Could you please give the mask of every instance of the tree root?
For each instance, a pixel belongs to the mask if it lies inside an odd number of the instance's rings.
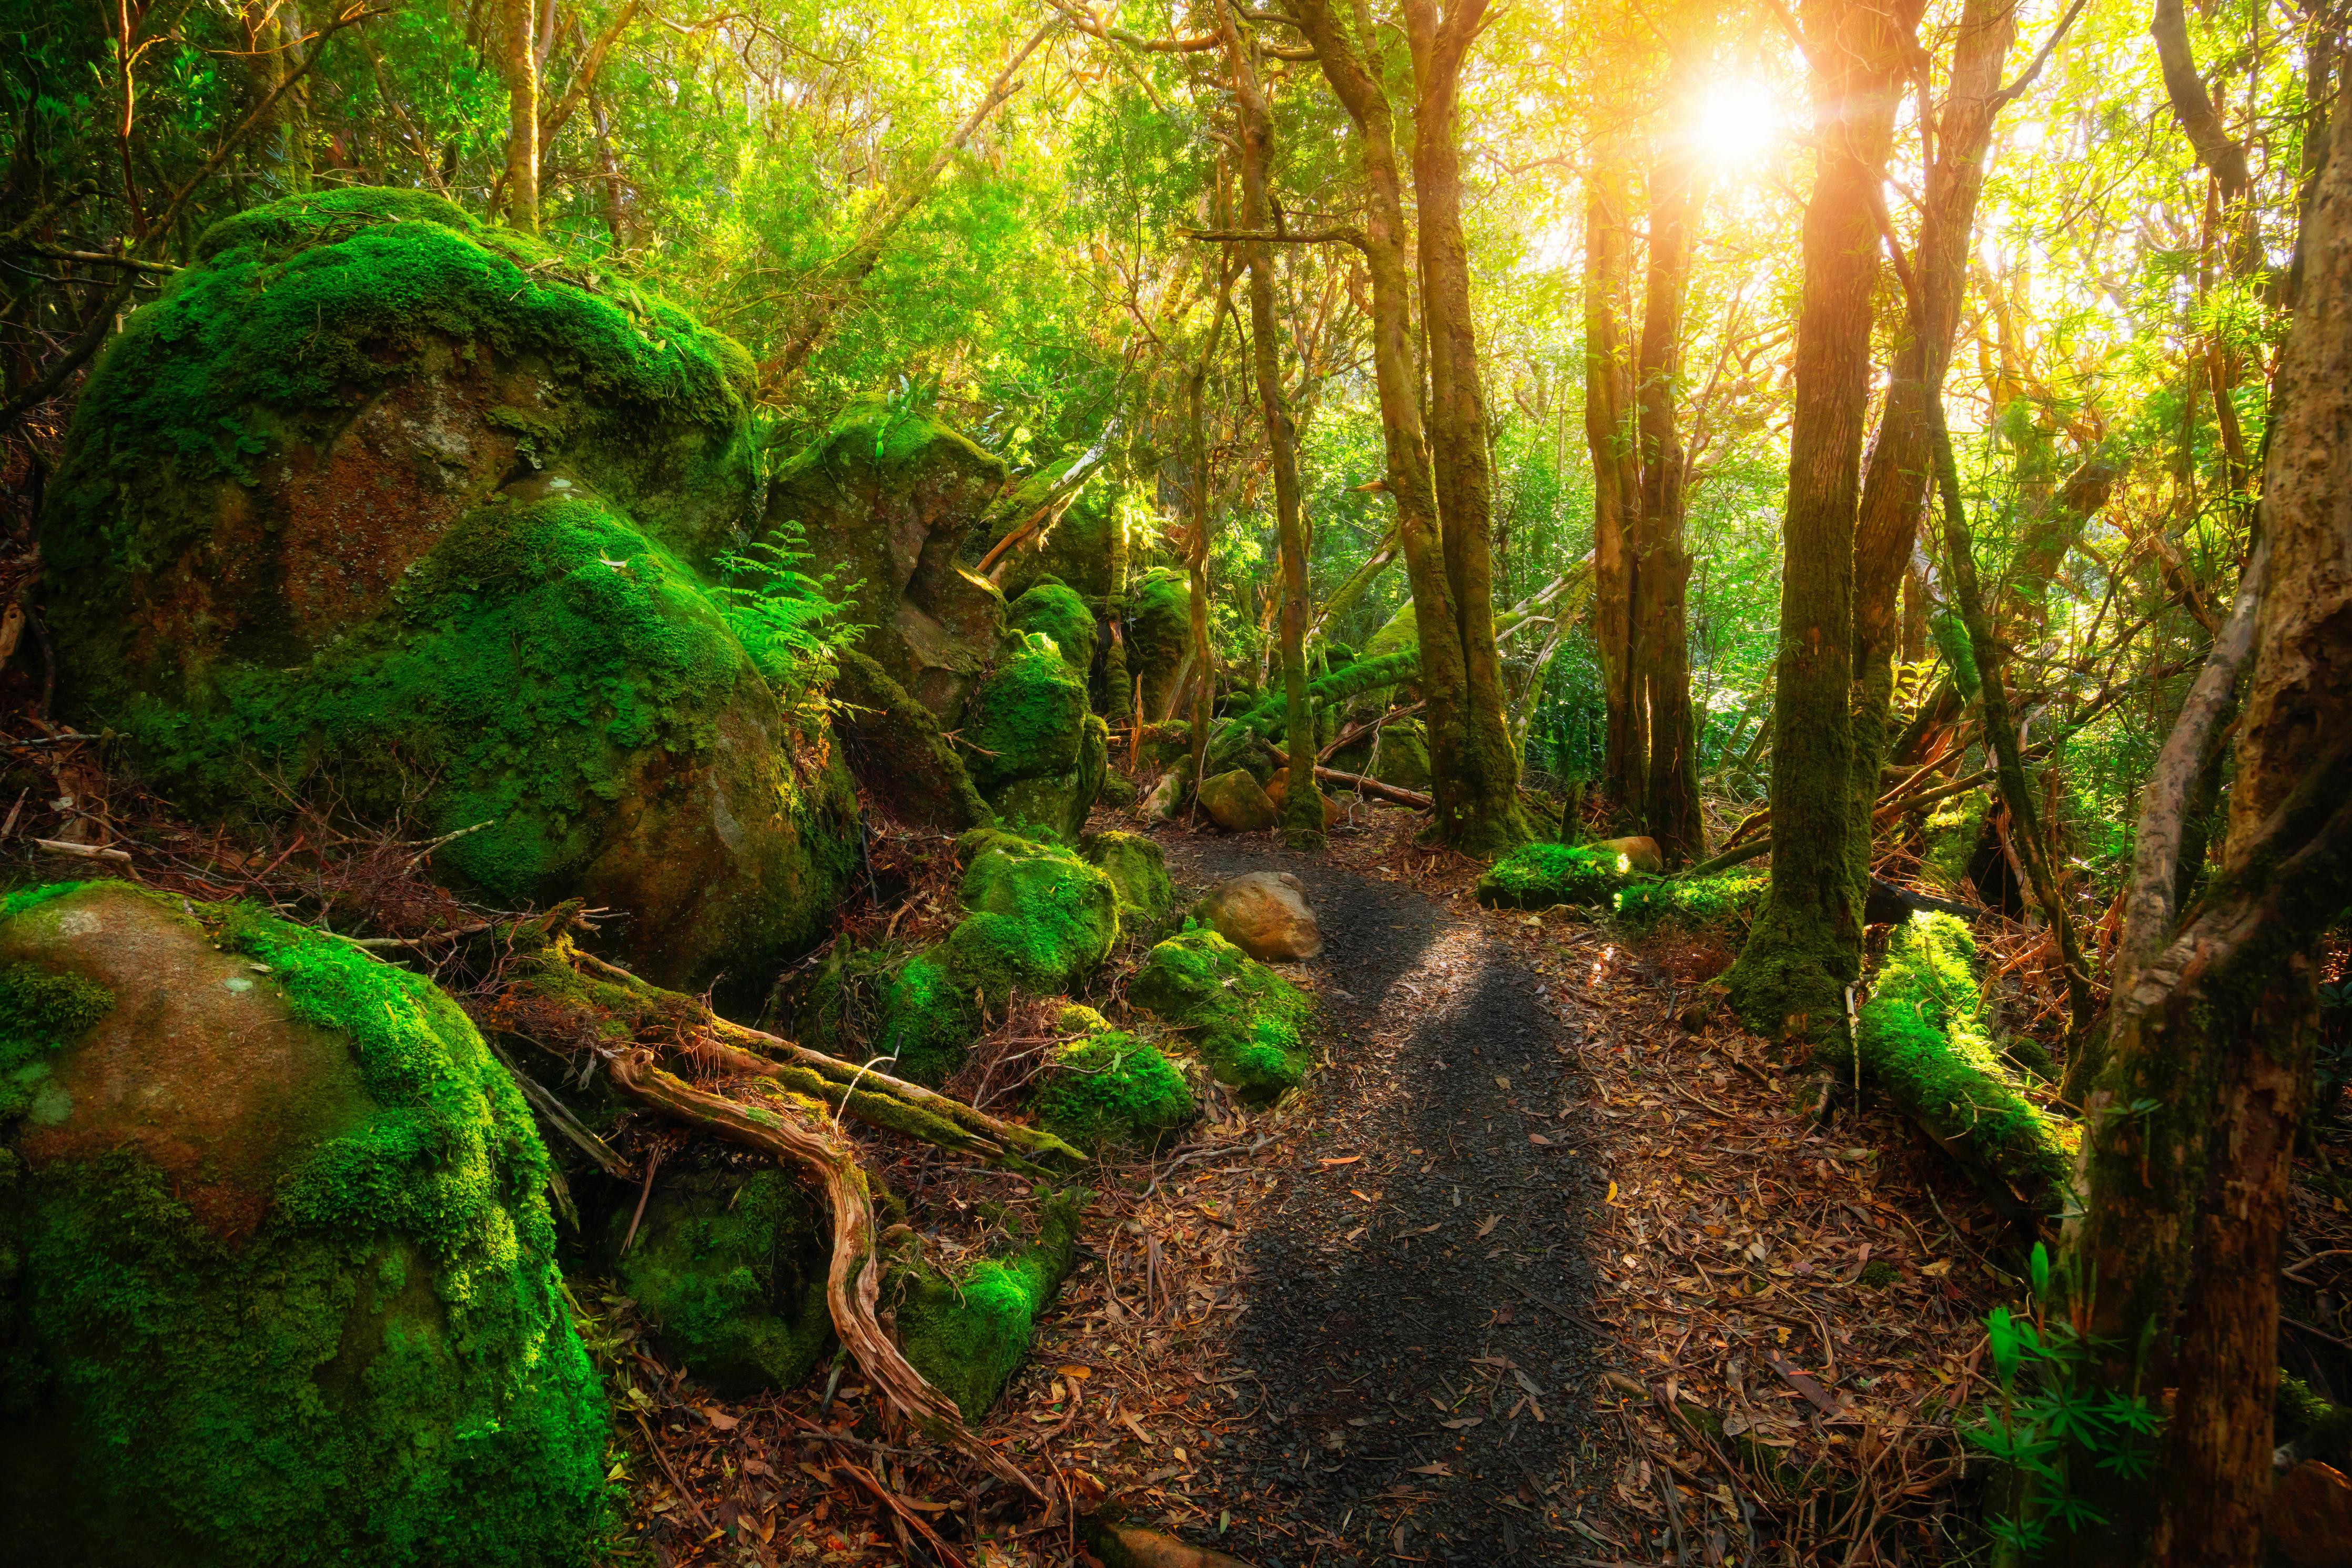
[[[616,1089],[667,1117],[776,1157],[824,1187],[835,1221],[825,1295],[835,1327],[870,1384],[924,1435],[967,1454],[994,1474],[1043,1499],[1038,1484],[966,1427],[955,1404],[917,1373],[877,1321],[881,1270],[873,1186],[839,1120],[848,1114],[874,1126],[1036,1175],[1042,1161],[1075,1170],[1085,1156],[1048,1134],[1006,1123],[943,1095],[717,1017],[698,999],[662,989],[577,949],[565,933],[565,912],[506,934],[512,945],[503,985],[477,1011],[485,1027],[570,1059],[587,1050],[604,1061]]]

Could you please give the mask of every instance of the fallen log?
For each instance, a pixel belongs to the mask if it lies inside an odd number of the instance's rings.
[[[1433,810],[1434,803],[1433,796],[1385,783],[1364,775],[1345,772],[1319,765],[1313,769],[1317,779],[1345,785],[1360,793],[1420,810]]]

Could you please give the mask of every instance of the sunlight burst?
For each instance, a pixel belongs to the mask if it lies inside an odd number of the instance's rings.
[[[1710,83],[1696,106],[1689,134],[1703,156],[1717,164],[1745,164],[1760,157],[1782,136],[1783,118],[1780,104],[1768,84],[1752,78],[1733,78]]]

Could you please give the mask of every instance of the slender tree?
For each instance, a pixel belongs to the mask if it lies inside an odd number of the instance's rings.
[[[509,118],[505,175],[505,218],[511,226],[532,233],[538,230],[540,202],[540,78],[533,0],[499,0],[496,14],[497,62],[508,89]]]
[[[1630,830],[1641,821],[1647,779],[1647,747],[1633,656],[1633,567],[1627,538],[1639,506],[1639,455],[1629,429],[1633,406],[1631,294],[1633,255],[1631,171],[1633,144],[1609,106],[1602,112],[1612,117],[1594,136],[1586,172],[1583,319],[1586,340],[1585,431],[1594,475],[1595,634],[1604,691],[1603,791],[1619,822]]]

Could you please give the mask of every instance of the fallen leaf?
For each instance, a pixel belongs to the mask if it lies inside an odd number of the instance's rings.
[[[1952,1266],[1952,1260],[1945,1259],[1923,1266],[1919,1271],[1924,1277],[1937,1278],[1948,1275]]]
[[[1453,1474],[1447,1462],[1439,1461],[1426,1465],[1410,1468],[1406,1473],[1431,1476],[1449,1476]]]
[[[1534,1145],[1547,1147],[1550,1146],[1551,1141],[1540,1134],[1530,1134],[1528,1140]]]
[[[1490,1236],[1498,1225],[1501,1218],[1499,1214],[1491,1215],[1477,1227],[1475,1234],[1480,1239],[1485,1239]]]
[[[1155,1441],[1132,1413],[1123,1411],[1120,1415],[1120,1420],[1139,1440],[1149,1448]]]
[[[1074,1364],[1056,1367],[1055,1371],[1060,1375],[1068,1377],[1082,1380],[1091,1377],[1091,1369],[1086,1366]]]
[[[1319,1165],[1327,1168],[1358,1163],[1363,1156],[1360,1155],[1352,1155],[1348,1156],[1328,1158],[1323,1158],[1318,1161]]]
[[[1473,1417],[1442,1421],[1440,1427],[1451,1430],[1458,1430],[1475,1427],[1482,1423],[1484,1417]]]
[[[712,1427],[720,1432],[731,1431],[740,1424],[738,1418],[718,1410],[706,1410],[701,1413]]]
[[[1510,1081],[1508,1077],[1504,1075],[1497,1075],[1495,1080],[1497,1087],[1506,1090],[1510,1088]]]

